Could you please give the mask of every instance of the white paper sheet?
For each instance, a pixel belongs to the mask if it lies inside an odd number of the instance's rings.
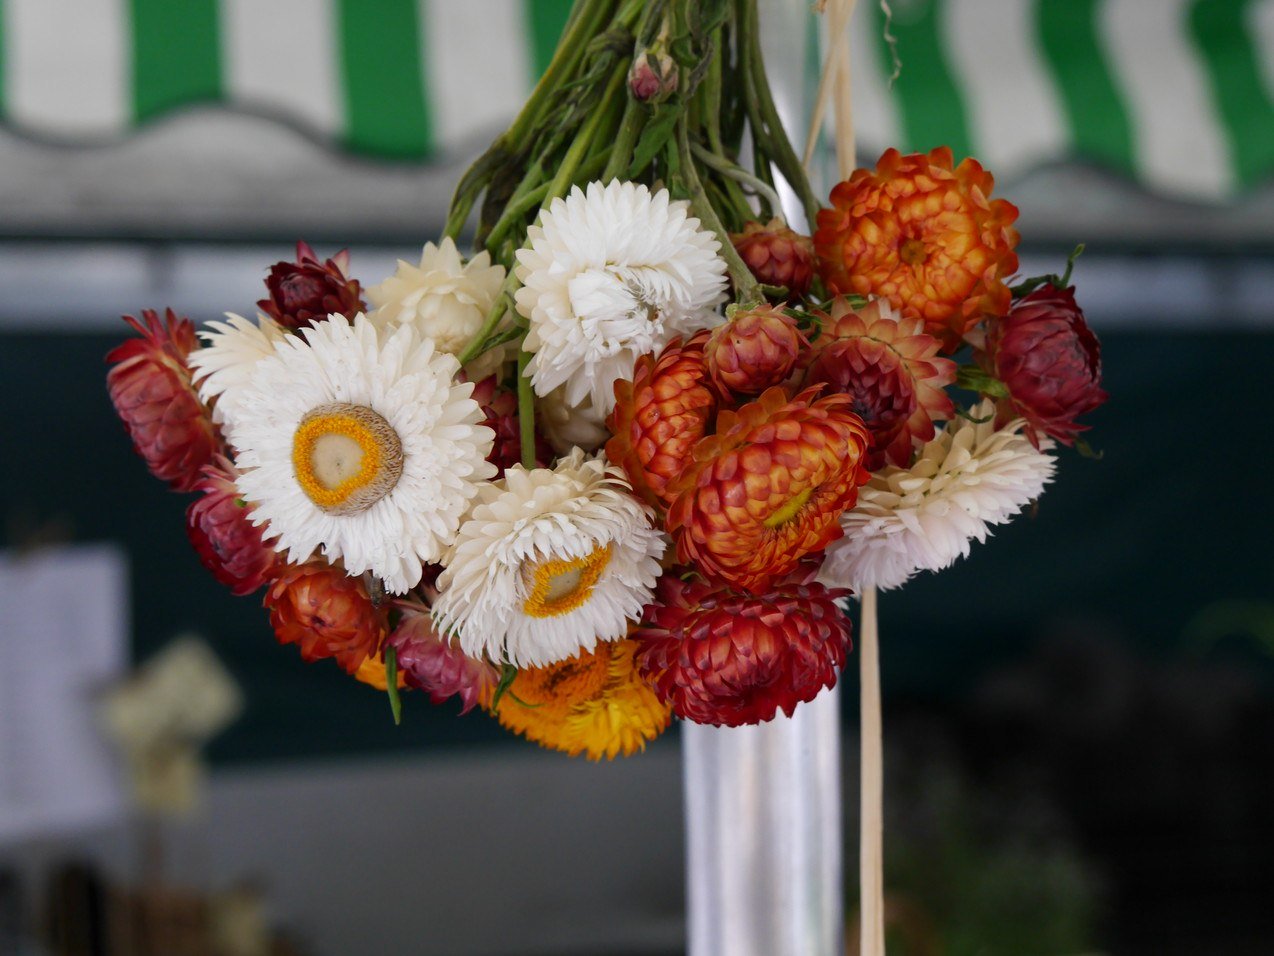
[[[51,548],[30,554],[0,553],[0,844],[34,837],[63,835],[120,818],[125,808],[116,762],[99,729],[96,716],[99,692],[125,672],[128,656],[129,600],[127,556],[110,544]]]

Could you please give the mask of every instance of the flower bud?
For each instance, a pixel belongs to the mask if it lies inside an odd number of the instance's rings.
[[[653,103],[660,102],[676,91],[678,84],[678,72],[676,62],[667,54],[644,50],[634,58],[628,77],[629,90],[634,98],[640,102]]]
[[[815,272],[815,262],[813,242],[809,237],[800,235],[788,227],[781,219],[776,218],[764,225],[755,221],[746,223],[742,233],[732,234],[730,238],[736,250],[757,280],[763,284],[787,287],[790,298],[801,298],[808,292]]]
[[[745,311],[737,311],[728,322],[714,330],[704,350],[711,378],[723,394],[755,395],[786,380],[795,367],[800,351],[807,343],[793,319],[776,307],[768,305]]]
[[[1062,290],[1048,283],[1017,302],[1008,315],[989,324],[987,352],[996,377],[1009,389],[1008,405],[1013,414],[1026,419],[1026,433],[1037,446],[1040,432],[1070,447],[1079,433],[1089,428],[1076,423],[1077,417],[1100,406],[1109,397],[1101,387],[1100,343],[1088,326],[1075,300],[1073,287]]]
[[[258,301],[258,307],[285,328],[298,329],[326,319],[330,314],[337,313],[352,319],[354,315],[365,309],[358,281],[348,278],[345,271],[348,267],[348,251],[343,251],[333,258],[321,262],[308,243],[298,241],[296,262],[280,262],[272,266],[266,280],[268,298]]]

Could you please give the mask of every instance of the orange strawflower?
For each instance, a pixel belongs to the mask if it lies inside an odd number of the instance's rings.
[[[819,389],[809,389],[792,399],[780,388],[773,388],[739,410],[719,413],[716,435],[701,440],[693,450],[694,462],[670,489],[677,495],[668,513],[667,529],[676,539],[680,561],[695,564],[705,574],[759,594],[773,580],[793,570],[804,555],[819,551],[841,534],[838,518],[857,501],[857,488],[869,479],[863,464],[870,435],[847,395],[833,395],[816,399]]]
[[[929,333],[940,339],[947,352],[956,350],[964,334],[985,317],[1005,315],[1012,298],[1003,280],[1017,271],[1017,231],[1011,227],[1019,210],[1005,199],[990,200],[995,179],[975,160],[969,157],[953,168],[952,150],[941,146],[926,154],[901,155],[895,148],[885,152],[873,172],[861,168],[831,191],[832,208],[821,210],[814,239],[821,275],[832,293],[884,296],[905,317],[922,318]]]
[[[703,350],[710,334],[706,329],[684,342],[673,339],[656,358],[646,353],[637,359],[632,381],[618,380],[615,384],[616,406],[607,424],[613,434],[605,448],[608,460],[622,466],[637,495],[658,508],[670,503],[667,485],[687,467],[691,447],[705,434],[718,402],[711,388]]]
[[[559,750],[573,756],[582,753],[593,761],[643,751],[647,742],[656,738],[670,723],[672,707],[661,702],[654,690],[640,675],[636,663],[637,641],[626,639],[617,642],[599,642],[594,650],[544,667],[520,668],[494,715],[503,726],[548,749]],[[490,709],[489,696],[482,703]]]
[[[270,612],[270,620],[277,640],[282,644],[297,643],[304,660],[313,661],[333,657],[346,673],[355,674],[367,658],[381,652],[387,633],[385,613],[372,603],[361,577],[349,577],[343,569],[315,561],[289,569],[266,591],[264,605]]]

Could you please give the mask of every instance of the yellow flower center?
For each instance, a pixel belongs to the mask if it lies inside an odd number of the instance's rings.
[[[399,436],[385,419],[369,407],[333,402],[313,409],[303,417],[294,435],[292,460],[295,476],[307,496],[324,512],[336,515],[352,515],[366,510],[395,488],[402,472],[403,454]]]
[[[900,258],[909,265],[917,265],[923,263],[926,257],[926,252],[924,242],[918,239],[908,239],[902,243],[899,254]]]
[[[763,522],[764,526],[771,529],[777,528],[793,519],[807,503],[813,494],[813,487],[807,487],[786,502],[767,518]]]
[[[536,563],[532,568],[524,570],[532,591],[523,605],[523,611],[530,616],[538,618],[552,617],[568,613],[585,603],[611,558],[611,545],[607,544],[580,558],[567,560],[553,560]]]

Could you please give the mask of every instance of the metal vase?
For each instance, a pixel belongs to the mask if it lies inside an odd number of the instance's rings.
[[[714,728],[686,722],[682,728],[687,840],[688,956],[830,956],[844,953],[839,687],[825,691],[811,703],[799,705],[791,719],[781,715],[763,725],[735,728]]]

